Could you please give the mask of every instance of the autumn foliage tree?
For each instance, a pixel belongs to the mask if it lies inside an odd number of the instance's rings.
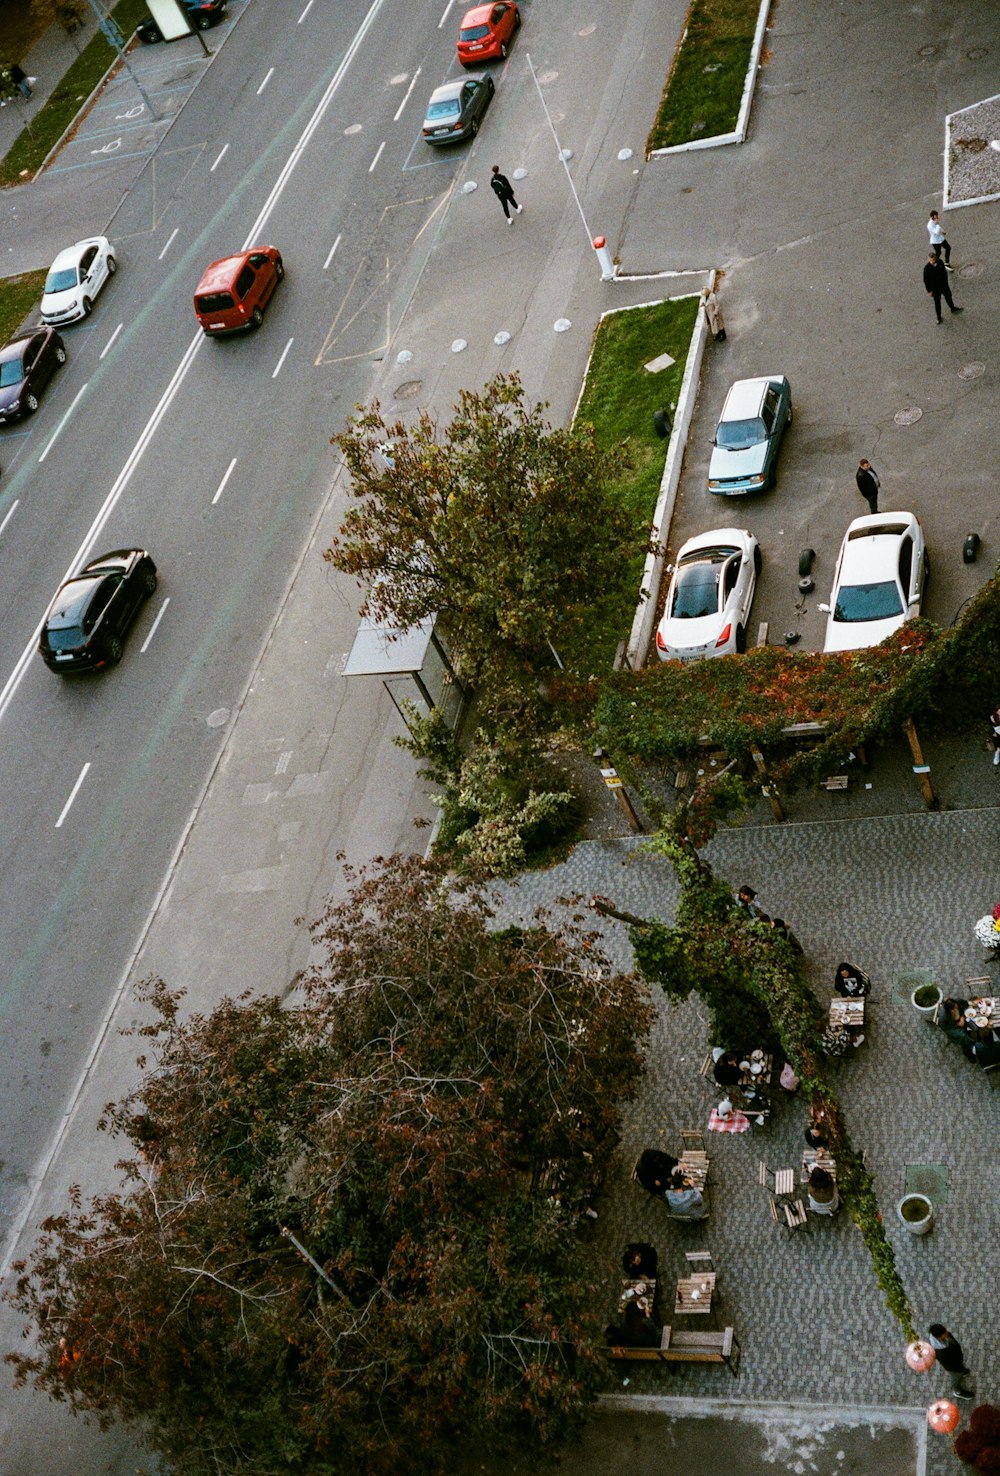
[[[553,931],[540,913],[524,926],[499,930],[482,893],[448,885],[438,868],[395,858],[355,877],[349,899],[330,908],[315,929],[316,959],[291,1007],[274,998],[228,1000],[206,1017],[181,1018],[178,999],[159,984],[150,987],[157,1014],[140,1089],[108,1110],[105,1126],[128,1143],[123,1188],[51,1220],[8,1296],[27,1317],[31,1348],[8,1355],[20,1378],[100,1419],[141,1421],[151,1445],[184,1476],[325,1476],[334,1472],[434,1472],[446,1466],[458,1441],[553,1440],[580,1416],[596,1379],[591,1341],[600,1301],[587,1281],[580,1220],[617,1138],[620,1106],[638,1085],[652,1009],[641,986],[615,971],[584,931]]]

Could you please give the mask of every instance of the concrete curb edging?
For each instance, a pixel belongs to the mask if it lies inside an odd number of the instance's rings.
[[[944,175],[942,209],[953,209],[996,201],[1000,196],[1000,191],[989,194],[955,200],[950,198],[951,178],[952,125],[954,120],[975,109],[1000,100],[1000,94],[995,94],[945,116]]]
[[[744,141],[748,130],[749,119],[770,8],[771,0],[761,0],[742,97],[735,130],[728,133],[704,139],[693,140],[677,145],[654,150],[647,155],[647,159],[656,159],[687,152],[720,147]]]
[[[651,536],[658,548],[646,556],[638,601],[625,653],[625,664],[633,670],[642,669],[652,636],[666,556],[665,537],[669,534],[690,423],[696,401],[701,363],[708,336],[706,315],[699,309],[688,353],[651,528]],[[713,270],[709,275],[709,285],[714,286],[716,274]]]

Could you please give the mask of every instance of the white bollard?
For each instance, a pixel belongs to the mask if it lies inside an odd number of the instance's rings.
[[[602,235],[593,238],[593,244],[601,269],[602,281],[615,280],[616,270],[606,243],[606,238]]]

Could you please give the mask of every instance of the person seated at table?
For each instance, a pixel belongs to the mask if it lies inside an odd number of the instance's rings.
[[[663,1329],[648,1307],[644,1310],[633,1300],[626,1304],[622,1328],[608,1328],[608,1333],[614,1332],[620,1335],[613,1341],[613,1345],[628,1347],[660,1347]]]
[[[739,1058],[737,1053],[731,1051],[722,1053],[716,1060],[713,1069],[714,1080],[721,1086],[730,1086],[737,1085],[740,1081],[743,1073],[739,1064]]]
[[[838,966],[834,981],[834,988],[841,997],[848,998],[866,998],[870,992],[871,984],[869,976],[862,970],[846,962],[842,962]]]
[[[851,1042],[851,1037],[845,1027],[841,1025],[829,1024],[823,1032],[820,1039],[820,1048],[829,1059],[837,1059],[845,1055]]]
[[[973,1057],[975,1063],[982,1067],[990,1067],[1000,1064],[1000,1033],[987,1026],[977,1029],[975,1042],[972,1047]]]
[[[826,1147],[830,1144],[825,1109],[821,1104],[813,1103],[810,1108],[809,1120],[805,1132],[805,1139],[807,1146],[817,1149]]]
[[[839,1207],[839,1198],[836,1183],[829,1171],[819,1166],[814,1166],[810,1171],[807,1188],[809,1208],[817,1215],[833,1215]]]
[[[961,1046],[968,1059],[973,1060],[972,1042],[966,1013],[969,1007],[969,1001],[962,999],[948,998],[943,1001],[938,1014],[938,1025],[947,1035],[948,1039]]]
[[[658,1255],[654,1247],[648,1243],[632,1243],[626,1246],[622,1260],[622,1268],[625,1275],[634,1280],[641,1279],[655,1280],[657,1276]]]
[[[669,1187],[671,1178],[679,1162],[678,1159],[660,1150],[647,1150],[642,1151],[636,1167],[636,1177],[641,1186],[651,1195],[662,1197]]]
[[[702,1192],[695,1187],[691,1178],[678,1169],[674,1172],[670,1185],[665,1194],[666,1203],[671,1214],[676,1218],[699,1220],[705,1216],[707,1209]]]

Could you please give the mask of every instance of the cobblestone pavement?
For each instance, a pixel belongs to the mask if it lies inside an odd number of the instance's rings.
[[[869,971],[874,982],[865,1044],[836,1068],[833,1080],[858,1143],[865,1151],[918,1328],[940,1319],[955,1330],[978,1377],[979,1398],[995,1402],[1000,1396],[1000,1356],[995,1335],[995,1275],[981,1270],[984,1256],[995,1260],[1000,1182],[1000,1092],[911,1008],[912,976],[934,978],[950,992],[986,968],[971,925],[996,899],[1000,811],[984,809],[753,827],[721,833],[705,852],[721,877],[756,887],[766,909],[789,919],[804,947],[810,981],[826,1001],[837,962],[844,956]],[[663,1005],[652,1037],[648,1072],[631,1111],[595,1231],[595,1256],[604,1268],[609,1321],[622,1246],[630,1239],[648,1239],[658,1247],[665,1280],[681,1273],[685,1249],[709,1248],[717,1263],[722,1316],[737,1329],[743,1352],[742,1373],[735,1383],[724,1368],[628,1366],[629,1392],[766,1401],[780,1399],[839,1405],[924,1406],[947,1389],[947,1376],[935,1368],[920,1380],[905,1367],[901,1330],[883,1305],[863,1243],[845,1212],[793,1235],[772,1224],[757,1165],[799,1166],[807,1109],[803,1100],[778,1101],[769,1125],[741,1136],[708,1134],[710,1218],[703,1226],[674,1223],[629,1180],[633,1160],[646,1145],[678,1151],[681,1128],[704,1128],[716,1093],[698,1074],[709,1043],[706,1010],[694,999],[677,1008]],[[602,893],[626,910],[670,921],[678,893],[670,866],[635,839],[581,843],[563,865],[522,878],[506,892],[506,904],[523,915],[541,903],[559,912],[568,899]],[[936,1169],[934,1232],[912,1238],[899,1225],[894,1211],[910,1171]],[[631,963],[624,926],[594,918],[616,963]],[[947,1440],[930,1443],[927,1468],[932,1474],[958,1468]],[[620,1374],[609,1374],[609,1390],[622,1387]]]

